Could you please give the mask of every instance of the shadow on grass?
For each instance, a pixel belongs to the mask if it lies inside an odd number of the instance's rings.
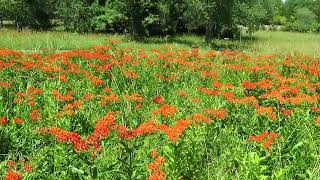
[[[242,50],[242,51],[251,49],[252,45],[258,41],[258,38],[254,37],[244,37],[240,39],[215,39],[211,41],[210,46],[212,48],[218,50],[226,49],[231,50]]]
[[[179,44],[184,45],[188,47],[211,48],[217,50],[227,49],[232,50],[249,50],[252,45],[253,44],[258,41],[258,38],[254,37],[255,36],[249,37],[243,37],[240,39],[214,39],[209,43],[204,42],[204,37],[193,35],[180,35],[182,36],[177,35],[179,36],[159,37],[152,37],[141,39],[135,39],[134,41],[145,44],[165,44],[163,43],[172,44]]]

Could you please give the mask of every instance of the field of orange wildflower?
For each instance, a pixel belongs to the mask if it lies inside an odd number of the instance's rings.
[[[117,40],[108,40],[105,45],[94,46],[89,49],[83,49],[52,53],[44,51],[37,53],[28,53],[7,49],[0,49],[0,178],[7,180],[30,179],[145,179],[152,180],[175,179],[311,179],[320,177],[319,165],[320,141],[320,59],[303,56],[286,56],[282,55],[254,56],[234,51],[206,51],[199,49],[180,49],[167,46],[149,51],[120,48]]]

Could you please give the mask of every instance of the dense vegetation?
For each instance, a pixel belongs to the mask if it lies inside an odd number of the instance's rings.
[[[280,55],[262,56],[251,56],[245,53],[230,51],[205,51],[197,49],[177,49],[170,46],[164,46],[149,52],[142,50],[136,50],[129,47],[121,48],[118,40],[110,40],[103,45],[90,48],[51,53],[44,50],[37,53],[27,53],[6,49],[0,50],[0,179],[10,180],[31,179],[140,179],[155,180],[200,179],[319,179],[320,104],[319,59],[302,56],[284,56]]]
[[[246,27],[246,32],[250,34],[263,25],[280,25],[284,26],[286,30],[301,31],[303,32],[310,31],[316,32],[320,30],[320,0],[288,0],[284,3],[280,0],[172,0],[168,1],[164,0],[58,0],[0,0],[0,22],[7,21],[13,21],[19,31],[26,27],[38,30],[60,30],[74,32],[86,32],[101,31],[106,32],[129,33],[137,38],[153,35],[173,35],[184,32],[193,32],[206,35],[207,40],[214,38],[234,37],[239,35],[239,26]]]

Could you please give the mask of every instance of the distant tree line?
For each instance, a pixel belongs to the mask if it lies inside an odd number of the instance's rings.
[[[73,32],[105,32],[128,33],[137,38],[155,35],[173,35],[177,33],[191,32],[205,35],[207,40],[214,38],[231,38],[239,35],[239,26],[246,27],[249,35],[263,25],[282,25],[287,30],[307,32],[305,31],[320,31],[320,0],[288,0],[284,3],[280,0],[0,0],[0,23],[7,21],[13,22],[18,30],[22,30],[26,27],[37,30],[59,30]]]

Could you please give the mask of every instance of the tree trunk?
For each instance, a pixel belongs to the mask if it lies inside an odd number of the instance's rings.
[[[213,26],[212,22],[208,22],[206,26],[206,28],[205,41],[208,45],[210,43],[213,38]]]

